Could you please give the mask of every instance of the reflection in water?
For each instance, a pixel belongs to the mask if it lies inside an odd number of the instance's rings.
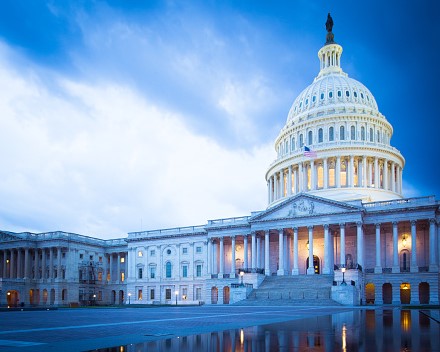
[[[259,326],[194,335],[171,338],[104,349],[96,350],[102,352],[127,352],[158,351],[169,352],[173,351],[187,352],[191,351],[234,352],[306,351],[440,351],[439,337],[440,325],[437,321],[429,319],[427,311],[390,309],[379,310],[358,310],[343,313]]]

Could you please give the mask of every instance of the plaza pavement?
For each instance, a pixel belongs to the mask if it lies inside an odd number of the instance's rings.
[[[0,351],[60,351],[64,352],[89,350],[137,343],[173,337],[190,335],[229,329],[236,329],[264,324],[275,323],[348,311],[357,308],[349,307],[333,307],[311,306],[307,307],[287,306],[190,306],[143,308],[132,307],[114,308],[83,308],[31,311],[14,311],[0,312]]]

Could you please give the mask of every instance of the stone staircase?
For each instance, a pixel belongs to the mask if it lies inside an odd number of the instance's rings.
[[[234,304],[237,305],[306,305],[321,306],[330,305],[334,306],[339,304],[331,299],[331,289],[333,282],[333,275],[300,275],[298,276],[276,276],[266,277],[259,287],[251,292],[247,299]]]

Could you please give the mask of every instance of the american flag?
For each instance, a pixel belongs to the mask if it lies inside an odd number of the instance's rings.
[[[305,146],[304,147],[304,156],[311,158],[316,158],[317,156],[317,155],[316,151],[311,150],[309,147]]]

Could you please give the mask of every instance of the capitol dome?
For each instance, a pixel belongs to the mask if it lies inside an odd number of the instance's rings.
[[[400,152],[390,144],[393,131],[392,126],[380,112],[374,96],[362,83],[349,77],[341,68],[342,47],[333,41],[331,30],[327,35],[327,42],[319,51],[320,71],[312,83],[299,94],[289,111],[285,125],[281,130],[275,142],[277,158],[270,166],[266,174],[269,207],[297,193],[305,192],[340,201],[360,200],[367,201],[378,201],[402,198],[402,174],[404,159]]]

